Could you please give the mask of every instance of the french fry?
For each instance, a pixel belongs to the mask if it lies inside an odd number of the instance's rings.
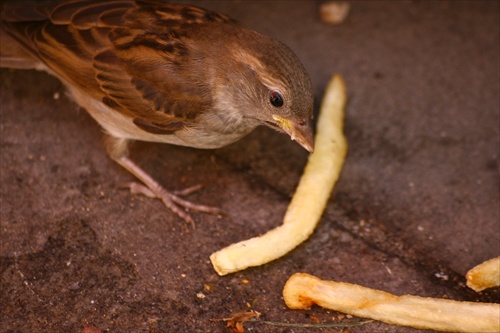
[[[284,217],[283,224],[261,236],[253,238],[233,244],[214,253],[210,257],[213,267],[219,275],[224,275],[245,269],[249,267],[262,265],[285,255],[308,238],[313,232],[318,223],[342,168],[347,150],[347,143],[342,130],[346,98],[345,85],[340,75],[335,75],[331,80],[326,90],[322,103],[319,116],[315,141],[315,151],[310,156],[295,193]]]
[[[421,297],[409,295],[397,296],[386,292],[348,283],[330,281],[326,281],[305,273],[296,273],[290,277],[285,286],[283,292],[284,301],[289,308],[296,309],[304,309],[316,304],[325,308],[361,317],[374,319],[391,324],[406,326],[423,329],[452,332],[500,332],[500,304],[464,302],[442,299]]]
[[[493,287],[500,286],[500,256],[484,262],[476,266],[467,272],[466,277],[467,282],[467,286],[474,290],[474,291],[479,292],[485,289]]]

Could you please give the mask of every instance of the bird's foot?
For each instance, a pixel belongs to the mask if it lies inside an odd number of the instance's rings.
[[[201,189],[201,185],[191,186],[181,191],[173,192],[169,192],[138,166],[127,157],[122,157],[117,161],[124,167],[138,178],[143,183],[130,183],[128,186],[133,194],[142,194],[148,197],[160,199],[164,204],[170,210],[195,228],[195,224],[193,218],[185,211],[188,210],[207,213],[227,215],[224,211],[219,208],[203,205],[195,204],[180,197],[188,195]]]
[[[191,225],[195,228],[195,223],[193,219],[185,210],[189,210],[194,211],[213,214],[219,214],[226,215],[226,212],[219,208],[204,205],[196,204],[182,198],[180,196],[186,196],[201,189],[201,185],[192,186],[181,191],[170,192],[158,184],[152,188],[136,182],[132,182],[126,185],[130,190],[132,194],[141,194],[151,198],[160,199],[167,208]]]
[[[125,187],[129,188],[132,194],[141,194],[150,198],[158,198],[156,194],[150,189],[146,186],[142,184],[135,182],[131,182],[127,184],[126,183]],[[195,185],[190,187],[189,187],[182,190],[176,190],[171,192],[172,195],[185,197],[189,195],[202,189],[202,185]]]

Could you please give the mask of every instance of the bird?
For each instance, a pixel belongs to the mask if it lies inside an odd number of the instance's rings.
[[[105,146],[109,157],[141,181],[130,186],[132,190],[163,201],[164,205],[187,222],[195,225],[188,210],[213,213],[221,212],[216,208],[193,203],[166,189],[137,164],[129,155],[128,144],[134,140],[164,143],[201,149],[216,149],[235,142],[262,125],[287,134],[310,153],[314,150],[313,108],[314,100],[311,80],[303,65],[291,49],[280,41],[252,30],[226,15],[192,5],[169,3],[159,0],[92,0],[36,1],[2,1],[0,20],[0,67],[45,71],[62,81],[72,99],[89,113],[103,129]]]

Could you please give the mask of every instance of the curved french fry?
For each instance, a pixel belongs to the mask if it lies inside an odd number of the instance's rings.
[[[474,291],[479,292],[485,289],[493,287],[500,286],[500,256],[484,262],[476,266],[467,272],[466,276],[467,282],[467,286],[474,290]]]
[[[326,281],[305,273],[296,273],[290,277],[285,286],[283,292],[284,301],[289,308],[296,309],[304,309],[316,304],[325,308],[346,313],[360,317],[369,318],[397,325],[410,326],[416,328],[452,332],[500,332],[500,304],[486,303],[461,302],[444,299],[428,298],[409,295],[398,296],[382,291],[342,282]]]
[[[340,75],[335,75],[329,83],[322,101],[315,140],[315,151],[310,156],[295,193],[284,217],[283,224],[261,236],[233,244],[211,255],[210,258],[216,272],[220,275],[226,275],[249,267],[262,265],[278,258],[288,253],[310,236],[318,223],[343,166],[347,149],[347,143],[342,131],[344,114],[344,108],[346,101],[345,85]]]

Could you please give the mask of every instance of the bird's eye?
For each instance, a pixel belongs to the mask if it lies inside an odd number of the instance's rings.
[[[275,91],[271,91],[270,96],[270,101],[272,105],[276,107],[280,107],[283,106],[284,103],[282,95],[279,92]]]

